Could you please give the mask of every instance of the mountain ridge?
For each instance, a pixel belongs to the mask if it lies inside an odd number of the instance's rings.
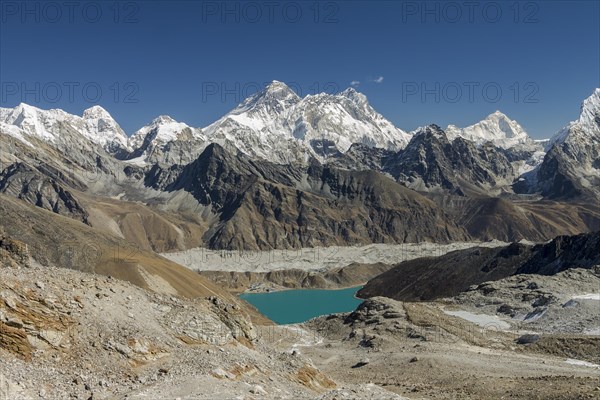
[[[72,115],[60,110],[43,110],[23,104],[16,107],[35,109],[29,114],[61,113],[63,119],[81,119],[91,126],[82,132],[95,143],[99,142],[109,153],[136,163],[151,162],[179,163],[191,161],[199,152],[177,142],[194,142],[194,146],[201,148],[213,142],[231,149],[235,148],[251,156],[284,163],[295,162],[307,162],[312,156],[324,162],[328,156],[322,150],[324,145],[343,153],[347,152],[353,144],[361,143],[370,147],[396,151],[404,149],[415,132],[408,133],[396,127],[370,106],[365,95],[350,87],[336,94],[321,93],[300,97],[283,82],[273,81],[262,90],[250,96],[222,117],[204,128],[195,128],[164,115],[157,117],[128,137],[105,109],[97,105],[85,110],[82,117]],[[465,128],[449,125],[445,133],[451,141],[459,136],[472,141],[477,145],[489,141],[504,149],[525,148],[531,152],[539,151],[542,146],[531,139],[516,121],[510,119],[503,113],[496,111],[478,123]],[[22,122],[7,117],[11,109],[0,109],[0,122],[7,133],[26,141],[14,127],[21,128]],[[43,137],[52,140],[52,135],[45,135],[46,131],[35,120],[31,125]],[[193,152],[193,156],[186,158],[182,156],[182,147]],[[165,155],[171,148],[180,154],[177,158]]]
[[[23,105],[19,110],[1,109],[0,191],[28,203],[125,237],[148,249],[175,250],[202,245],[214,248],[264,249],[416,241],[448,241],[475,238],[514,240],[548,240],[555,234],[588,231],[597,224],[597,203],[594,198],[574,197],[579,201],[566,204],[554,200],[552,190],[580,189],[581,181],[577,176],[579,157],[593,169],[599,143],[587,130],[595,130],[595,120],[586,113],[563,142],[555,144],[541,166],[531,173],[564,177],[525,194],[517,189],[526,182],[514,162],[523,162],[531,154],[498,147],[489,142],[478,144],[458,136],[451,141],[443,130],[434,124],[412,133],[411,140],[401,150],[393,150],[358,141],[342,152],[333,136],[305,141],[306,147],[285,133],[271,131],[263,137],[244,130],[248,147],[282,155],[286,160],[249,155],[229,140],[222,143],[198,130],[164,115],[157,118],[134,139],[141,144],[135,154],[119,146],[117,153],[105,142],[91,140],[88,136],[101,130],[98,124],[89,129],[84,121],[108,120],[107,111],[95,106],[84,112],[86,119],[57,110],[45,111]],[[299,115],[313,109],[319,116],[323,105],[326,123],[333,121],[327,110],[356,112],[354,121],[373,114],[365,96],[350,88],[337,95],[308,95],[305,103],[282,83],[274,83],[242,105],[241,112],[273,110],[279,115]],[[281,148],[262,138],[285,139]],[[591,110],[597,101],[585,101],[585,110]],[[364,132],[356,131],[345,136],[361,138]],[[109,123],[108,133],[120,135]],[[460,215],[469,212],[468,222]],[[160,227],[164,234],[152,232]]]

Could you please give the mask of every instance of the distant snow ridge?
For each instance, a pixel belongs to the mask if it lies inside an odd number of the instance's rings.
[[[531,139],[527,133],[517,121],[511,119],[500,111],[495,111],[480,122],[464,128],[459,128],[453,125],[449,125],[446,129],[446,134],[450,140],[460,137],[475,143],[481,145],[487,142],[491,143],[495,146],[516,154],[512,159],[512,164],[514,169],[520,175],[531,171],[541,164],[545,155],[545,145],[548,140],[538,141]]]
[[[55,144],[61,137],[61,133],[70,126],[92,142],[104,148],[107,152],[112,153],[120,149],[127,149],[127,136],[117,123],[106,110],[99,106],[94,106],[84,111],[81,117],[67,113],[59,109],[44,110],[22,103],[14,108],[0,108],[0,127],[3,133],[13,136],[28,145],[33,146],[27,138],[34,138]]]
[[[204,128],[193,128],[168,116],[160,116],[136,132],[129,138],[106,110],[99,106],[94,106],[84,111],[82,116],[71,115],[60,109],[43,110],[23,103],[14,108],[0,108],[0,131],[34,147],[34,139],[69,147],[67,141],[76,136],[83,137],[110,153],[142,165],[155,162],[176,163],[188,162],[210,143],[217,143],[231,150],[278,163],[306,162],[311,156],[323,161],[330,155],[347,151],[354,143],[397,151],[405,148],[414,135],[398,128],[371,107],[366,96],[351,87],[338,94],[322,93],[300,97],[283,82],[273,81],[261,91],[251,96],[215,122]],[[499,111],[494,112],[481,121],[463,128],[450,125],[444,130],[450,140],[461,137],[477,144],[490,143],[509,152],[514,167],[523,174],[541,163],[547,149],[556,143],[563,143],[569,135],[574,142],[600,141],[600,88],[583,102],[580,117],[561,130],[548,142],[534,141],[518,123]]]
[[[395,150],[405,147],[411,136],[397,128],[374,110],[369,104],[366,97],[351,88],[335,95],[326,94],[308,95],[302,99],[286,85],[278,81],[274,81],[262,91],[249,98],[230,112],[203,130],[208,140],[234,147],[251,156],[255,156],[282,163],[307,159],[309,155],[322,159],[322,155],[315,150],[315,141],[331,141],[339,151],[346,152],[353,143],[362,143],[372,147],[379,147]]]
[[[159,162],[169,164],[187,164],[197,157],[207,144],[201,129],[197,128],[193,128],[184,123],[176,121],[169,116],[161,115],[153,120],[150,124],[143,127],[133,134],[129,140],[128,145],[132,150],[126,158],[128,162],[134,164],[142,166],[146,164]]]
[[[500,111],[496,111],[481,121],[473,125],[463,128],[459,128],[453,125],[449,125],[446,129],[446,134],[450,140],[460,137],[474,142],[478,144],[482,144],[489,141],[498,147],[506,149],[513,148],[517,146],[535,146],[535,142],[531,139],[525,130],[514,120],[512,120]]]
[[[399,150],[405,147],[410,140],[411,136],[391,123],[378,113],[370,106],[366,97],[351,87],[336,95],[325,94],[309,95],[296,105],[291,115],[290,120],[294,127],[293,136],[304,141],[327,139],[333,141],[338,149],[343,152],[347,151],[353,143],[361,143],[371,147],[385,148],[389,150]]]
[[[64,111],[58,109],[46,110],[42,110],[24,103],[22,103],[12,109],[8,108],[0,109],[0,115],[3,124],[11,126],[10,131],[15,132],[20,131],[20,135],[35,137],[47,141],[56,141],[56,135],[53,131],[52,127],[57,122],[65,119],[67,115]]]
[[[154,145],[158,145],[165,144],[169,142],[182,139],[187,134],[199,138],[203,137],[201,130],[191,127],[184,123],[176,121],[170,117],[165,115],[161,115],[153,120],[150,124],[141,128],[132,135],[128,143],[131,148],[136,149],[144,145],[145,141],[150,142]]]

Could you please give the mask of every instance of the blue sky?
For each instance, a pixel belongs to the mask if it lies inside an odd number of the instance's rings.
[[[68,2],[0,1],[0,106],[12,107],[22,101],[44,108],[62,108],[77,115],[96,102],[106,108],[129,134],[162,113],[194,126],[204,126],[220,117],[257,88],[274,79],[286,82],[303,95],[320,91],[335,92],[354,84],[358,90],[366,94],[374,108],[402,129],[409,130],[428,123],[470,125],[498,109],[517,120],[535,138],[547,137],[578,115],[580,102],[600,85],[600,1],[507,1],[483,2],[470,6],[473,2],[367,1],[226,2],[218,1],[83,1],[77,6],[67,6]]]

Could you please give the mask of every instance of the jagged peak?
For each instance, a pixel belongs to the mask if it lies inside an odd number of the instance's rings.
[[[201,154],[209,155],[220,154],[226,153],[225,149],[219,144],[215,142],[211,142],[213,143],[208,144],[204,150]]]
[[[571,134],[574,131],[587,135],[591,134],[600,137],[600,123],[597,122],[600,118],[600,88],[596,88],[592,94],[581,103],[579,119],[571,122],[560,130],[551,138],[546,146],[549,149],[555,144],[563,143]],[[579,127],[576,129],[572,128]]]
[[[449,139],[443,129],[439,126],[435,124],[431,124],[419,127],[410,132],[412,136],[406,148],[407,149],[413,149],[419,148],[423,146],[428,146],[432,145],[436,143],[441,143],[443,144],[449,142]]]
[[[448,125],[446,129],[447,136],[451,140],[460,137],[474,142],[477,144],[482,144],[486,142],[491,142],[496,146],[504,148],[511,148],[518,145],[522,145],[535,146],[535,143],[532,141],[527,133],[518,122],[512,119],[498,109],[480,121],[472,125],[462,128],[452,125]]]
[[[498,110],[495,111],[487,116],[481,121],[475,124],[470,126],[471,127],[475,126],[482,123],[489,122],[487,123],[497,124],[502,129],[503,124],[507,124],[519,132],[516,133],[525,133],[521,126],[519,125],[517,121],[512,119],[504,113]],[[505,133],[511,134],[514,132],[510,131]]]
[[[105,109],[99,105],[95,105],[83,111],[82,117],[85,119],[113,119],[109,112]]]
[[[182,132],[188,128],[192,130],[192,135],[197,138],[201,138],[201,132],[182,122],[178,122],[168,115],[159,115],[148,124],[138,130],[129,138],[128,143],[130,147],[137,148],[141,146],[145,143],[166,143],[177,140]]]
[[[346,95],[348,94],[352,95],[356,93],[360,93],[353,87],[349,87],[347,88],[341,92],[339,93],[342,95]]]
[[[269,109],[275,109],[279,112],[300,101],[301,99],[295,92],[284,83],[275,80],[270,83],[262,90],[248,97],[237,107],[228,114],[237,114],[248,111],[266,104]]]
[[[44,109],[22,102],[15,107],[11,109],[9,108],[4,110],[10,110],[11,114],[16,116],[21,115],[24,117],[32,117],[36,118],[42,116],[42,117],[57,118],[63,118],[67,116],[74,116],[61,109]]]
[[[28,104],[24,102],[20,102],[15,108],[16,109],[37,109],[37,108]]]
[[[174,123],[179,123],[171,117],[167,115],[159,115],[159,116],[153,119],[149,125],[150,126],[157,126]]]
[[[229,152],[220,144],[213,142],[208,144],[196,159],[194,162],[196,164],[202,164],[210,161],[216,159],[224,159],[231,156],[230,152]]]
[[[430,124],[425,127],[425,131],[429,133],[432,133],[438,135],[444,135],[444,132],[442,128],[436,124]]]
[[[40,108],[33,106],[23,102],[20,102],[13,110],[13,111],[20,114],[23,113],[26,115],[34,115],[42,111]]]
[[[484,119],[489,120],[505,119],[510,120],[510,119],[507,115],[502,112],[498,110],[496,110],[496,111],[490,114]]]
[[[503,121],[520,127],[516,120],[512,119],[500,110],[497,110],[489,114],[484,118],[482,120],[475,123],[462,129],[466,129],[474,127],[486,122],[490,123],[498,123]],[[456,126],[451,124],[447,126],[450,127],[461,129]]]
[[[287,85],[283,82],[274,80],[267,85],[264,89],[256,93],[253,97],[272,97],[283,98],[290,97],[299,98],[299,96]]]
[[[582,102],[580,110],[580,114],[579,121],[583,123],[590,123],[595,122],[596,117],[600,114],[600,88],[596,88],[592,94]]]
[[[441,127],[436,124],[430,124],[428,125],[419,127],[412,131],[410,132],[413,136],[413,138],[419,136],[433,135],[437,137],[441,137],[446,138],[446,135],[444,131]]]
[[[358,91],[351,87],[350,87],[339,93],[339,96],[341,96],[353,101],[357,104],[362,105],[368,104],[368,100],[366,96],[362,93]]]
[[[284,82],[276,80],[272,80],[265,88],[267,90],[291,90]]]

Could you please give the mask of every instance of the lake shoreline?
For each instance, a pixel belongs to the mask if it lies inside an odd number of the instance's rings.
[[[242,292],[231,292],[238,296],[244,294],[257,294],[272,293],[283,292],[293,290],[303,291],[307,291],[326,290],[331,291],[351,289],[351,288],[358,287],[362,288],[369,281],[365,281],[358,284],[346,285],[337,287],[327,288],[293,288],[287,287],[275,288],[268,290],[255,290],[247,289]],[[356,297],[360,300],[362,298]]]
[[[320,316],[354,311],[364,300],[355,296],[362,286],[354,286],[349,288],[325,289],[298,289],[264,293],[247,293],[239,295],[240,299],[249,303],[263,315],[279,325],[284,325],[302,323]]]

